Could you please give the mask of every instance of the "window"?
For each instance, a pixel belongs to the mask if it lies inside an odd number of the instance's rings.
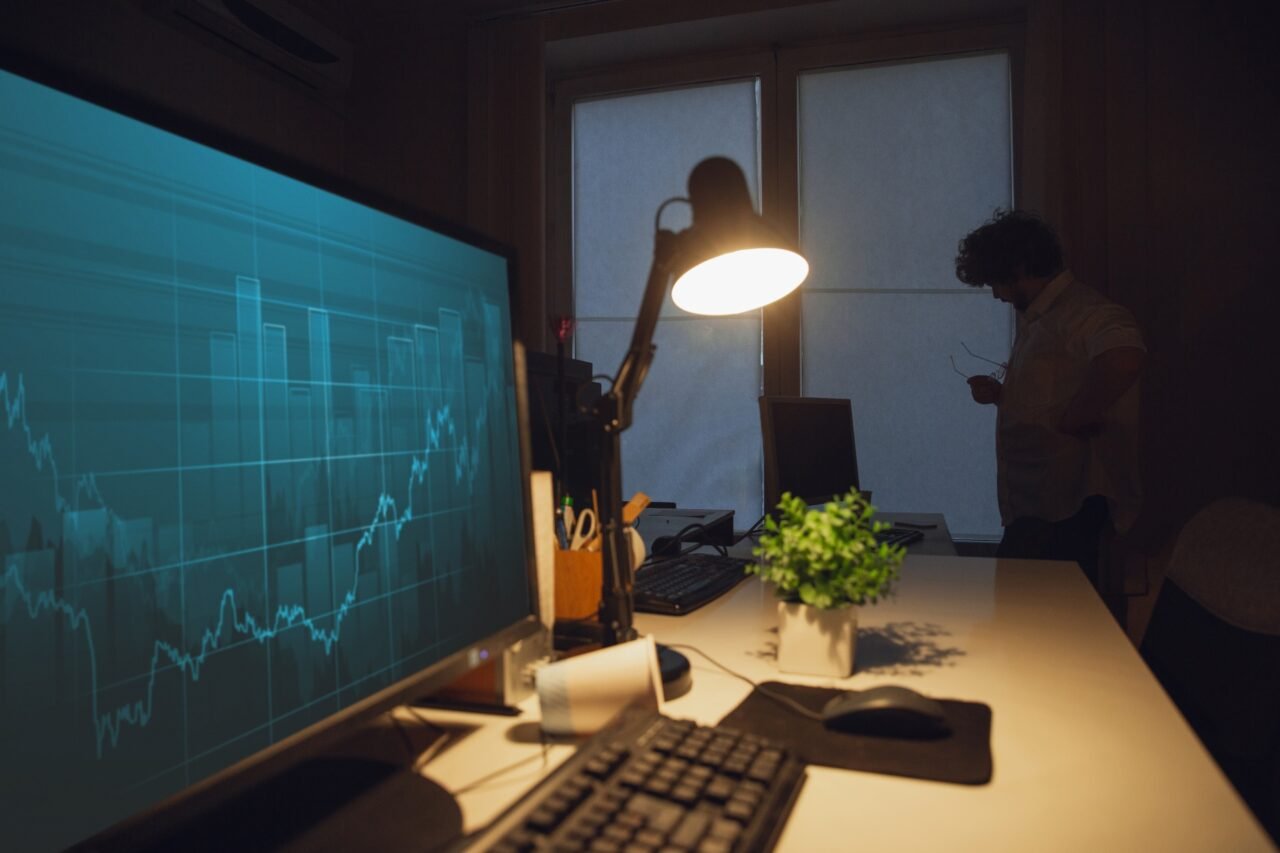
[[[957,539],[996,539],[1000,533],[995,491],[993,408],[975,405],[951,360],[967,375],[994,369],[965,350],[996,361],[1006,360],[1013,334],[1012,310],[954,279],[953,260],[960,237],[1014,201],[1015,117],[1012,106],[1020,29],[1002,25],[793,49],[738,62],[755,70],[731,75],[712,60],[563,81],[556,88],[559,167],[551,189],[561,197],[559,220],[572,220],[572,233],[550,247],[566,282],[559,298],[579,318],[574,353],[604,374],[616,370],[629,340],[651,256],[654,212],[665,198],[684,194],[689,169],[706,155],[725,154],[744,166],[757,204],[784,229],[797,234],[814,271],[794,306],[736,318],[694,318],[667,304],[656,332],[657,357],[636,406],[634,426],[623,436],[624,488],[691,507],[734,508],[743,529],[763,511],[758,394],[766,392],[851,399],[862,483],[884,510],[942,512]],[[665,211],[662,226],[676,230],[688,224],[688,207],[676,204]],[[656,74],[671,87],[654,90]]]
[[[726,155],[744,167],[754,198],[759,199],[758,84],[754,79],[579,101],[572,110],[573,297],[576,318],[575,357],[592,363],[596,373],[613,373],[628,347],[651,261],[655,212],[666,198],[686,195],[686,181],[691,168],[708,155]],[[622,435],[624,496],[641,490],[656,500],[674,500],[684,507],[734,508],[739,526],[749,526],[762,513],[762,465],[756,400],[761,390],[761,313],[730,317],[692,316],[675,307],[668,298],[654,336],[658,352],[635,405],[633,426]],[[679,231],[691,222],[688,205],[674,203],[663,212],[661,227]]]
[[[872,490],[875,505],[895,511],[944,511],[953,537],[966,539],[995,538],[1000,527],[995,491],[994,408],[976,405],[951,362],[970,375],[994,369],[964,350],[1004,362],[1012,339],[1012,309],[993,300],[989,291],[960,285],[953,272],[958,239],[1012,201],[1011,134],[1008,56],[998,53],[826,70],[801,74],[798,83],[799,210],[802,248],[814,271],[802,291],[803,339],[803,392],[809,396],[849,398],[852,402],[862,488]]]

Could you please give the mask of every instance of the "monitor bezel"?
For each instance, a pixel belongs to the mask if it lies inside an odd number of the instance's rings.
[[[848,415],[855,479],[852,487],[861,488],[857,460],[856,433],[853,426],[851,399],[839,398],[761,395],[757,400],[760,409],[764,475],[764,493],[766,514],[777,514],[776,508],[781,496],[777,452],[777,438],[774,420],[775,406],[801,406],[813,408],[825,408],[840,409]],[[810,505],[824,503],[837,495],[800,495]]]
[[[3,45],[0,49],[0,69],[169,133],[502,257],[506,263],[521,477],[521,498],[525,515],[524,549],[530,613],[495,633],[470,644],[419,671],[119,821],[76,843],[70,849],[104,851],[130,849],[160,838],[302,760],[317,755],[378,715],[447,684],[487,661],[496,660],[506,648],[541,631],[530,489],[531,461],[523,340],[518,291],[516,255],[514,248],[470,228],[332,174],[111,85],[59,67],[35,55]]]

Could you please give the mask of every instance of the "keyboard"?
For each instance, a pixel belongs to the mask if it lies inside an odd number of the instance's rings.
[[[524,851],[591,852],[676,850],[700,853],[753,853],[772,849],[804,780],[804,764],[784,748],[759,737],[720,727],[704,727],[649,712],[631,711],[583,744],[566,762],[467,844],[465,850],[516,853]]]
[[[744,569],[753,560],[710,553],[694,553],[662,560],[638,569],[635,577],[634,600],[636,611],[666,615],[684,615],[708,603],[730,590],[746,577]]]
[[[914,528],[892,527],[875,534],[877,542],[905,546],[922,539],[924,535],[922,531]]]

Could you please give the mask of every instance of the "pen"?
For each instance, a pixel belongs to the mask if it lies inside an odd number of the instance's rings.
[[[563,518],[566,530],[570,531],[574,529],[576,519],[573,504],[573,500],[571,496],[566,494],[562,500],[562,510]]]
[[[558,545],[561,550],[568,550],[570,544],[567,531],[564,520],[562,509],[558,507],[555,514],[555,534]]]

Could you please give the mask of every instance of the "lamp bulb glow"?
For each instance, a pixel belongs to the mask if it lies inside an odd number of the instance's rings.
[[[753,248],[731,252],[705,261],[691,268],[675,282],[672,291],[672,299],[676,305],[687,312],[705,315],[730,315],[754,310],[784,297],[800,285],[808,275],[809,265],[801,255],[782,248]]]

